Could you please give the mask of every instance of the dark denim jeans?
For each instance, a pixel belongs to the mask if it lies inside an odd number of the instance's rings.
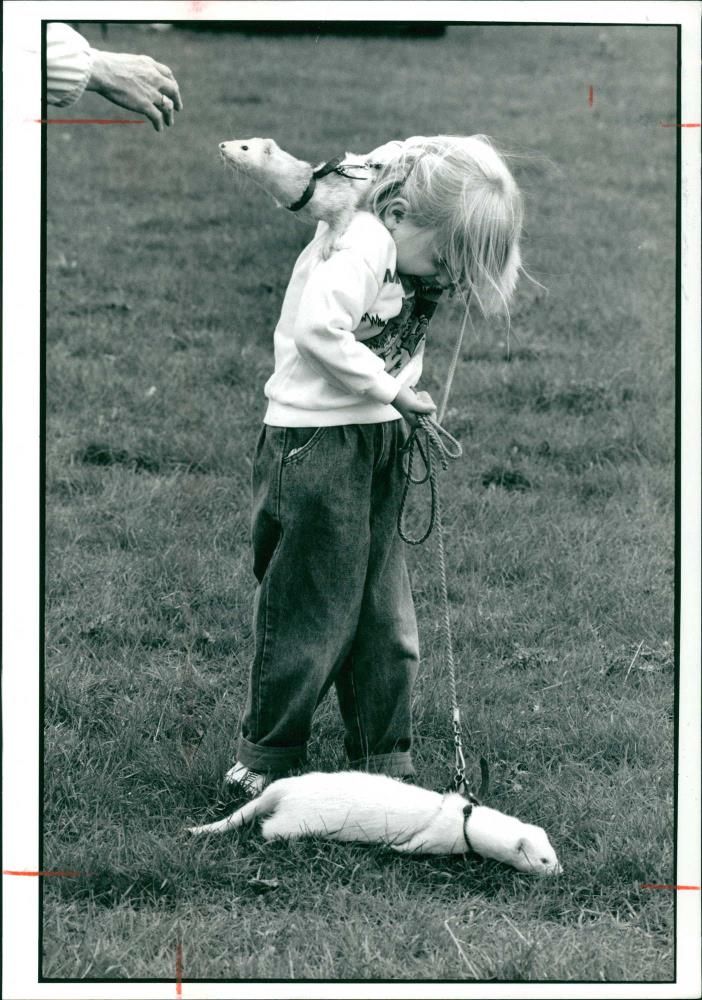
[[[303,764],[314,712],[331,685],[335,686],[345,729],[345,746],[351,766],[398,776],[414,774],[411,756],[411,693],[419,662],[417,627],[402,543],[396,525],[402,481],[400,450],[406,438],[406,426],[399,420],[379,424],[300,428],[263,427],[257,446],[253,474],[253,527],[254,571],[258,581],[254,611],[255,650],[237,758],[252,770],[282,773]]]

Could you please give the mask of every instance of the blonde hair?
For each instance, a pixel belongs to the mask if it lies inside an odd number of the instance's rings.
[[[521,268],[519,242],[523,219],[522,196],[503,158],[485,135],[463,136],[419,137],[407,140],[398,156],[383,166],[368,200],[369,207],[380,219],[394,199],[401,198],[408,202],[407,217],[415,226],[437,229],[437,246],[442,248],[442,259],[457,289],[468,303],[475,300],[484,315],[507,309]]]

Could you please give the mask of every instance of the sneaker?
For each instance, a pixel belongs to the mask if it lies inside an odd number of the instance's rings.
[[[254,771],[237,761],[233,767],[225,774],[224,780],[226,784],[235,785],[242,791],[250,797],[254,797],[262,792],[270,780],[266,775]]]

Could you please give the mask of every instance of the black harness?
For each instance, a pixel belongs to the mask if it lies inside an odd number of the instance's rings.
[[[474,806],[479,806],[480,802],[472,793],[468,792],[466,795],[470,803],[464,807],[463,812],[464,817],[463,826],[463,834],[465,842],[469,852],[477,856],[478,855],[470,841],[467,830],[467,825],[472,813]]]
[[[326,176],[331,173],[336,173],[349,179],[355,179],[362,180],[367,178],[349,174],[347,168],[342,166],[344,156],[336,156],[313,170],[310,180],[305,190],[300,198],[292,204],[286,207],[289,211],[296,212],[305,206],[313,196],[316,186],[317,180]]]

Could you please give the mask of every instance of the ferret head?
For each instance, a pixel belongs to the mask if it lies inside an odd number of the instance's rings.
[[[287,206],[298,200],[305,190],[312,176],[312,165],[305,161],[299,160],[282,150],[272,138],[251,138],[249,139],[235,139],[219,143],[220,155],[225,163],[236,171],[249,177],[275,198],[278,205]]]
[[[467,806],[464,812],[467,839],[474,851],[482,856],[509,864],[521,872],[533,874],[560,874],[563,870],[545,831],[540,827],[524,823],[517,819],[485,806]]]
[[[273,139],[251,138],[249,139],[237,139],[221,142],[219,146],[220,154],[225,161],[236,168],[245,171],[257,172],[265,168],[266,163],[276,152],[280,152],[279,148]]]

